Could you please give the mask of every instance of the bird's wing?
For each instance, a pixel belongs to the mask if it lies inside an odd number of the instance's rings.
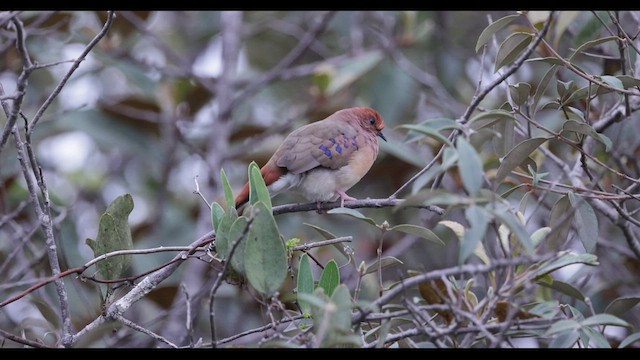
[[[277,158],[276,165],[282,167],[295,174],[299,174],[320,166],[332,169],[337,169],[347,165],[353,154],[363,145],[356,130],[346,122],[340,121],[331,122],[325,120],[305,126],[291,133],[285,140],[276,153]]]

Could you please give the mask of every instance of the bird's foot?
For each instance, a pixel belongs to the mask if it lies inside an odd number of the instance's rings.
[[[337,191],[340,196],[341,200],[341,207],[344,207],[344,201],[347,200],[357,200],[357,199],[346,194],[346,192],[342,191],[338,190],[340,191]]]

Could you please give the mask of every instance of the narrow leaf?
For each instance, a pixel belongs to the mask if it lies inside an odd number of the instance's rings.
[[[473,253],[477,246],[477,245],[485,235],[489,220],[484,209],[476,205],[472,205],[465,210],[465,216],[471,226],[465,231],[463,241],[460,248],[458,261],[462,265],[468,257]]]
[[[635,332],[637,333],[632,334],[627,337],[619,344],[618,348],[624,348],[639,340],[640,340],[640,332]]]
[[[546,331],[545,335],[551,335],[568,331],[569,330],[575,330],[579,329],[580,325],[577,321],[569,319],[564,319],[556,322]]]
[[[621,297],[612,301],[606,308],[604,312],[617,316],[621,316],[629,310],[637,305],[640,301],[640,297]]]
[[[594,211],[590,204],[584,199],[578,199],[572,192],[568,193],[568,197],[572,206],[578,209],[575,211],[574,218],[578,234],[581,241],[587,252],[591,253],[595,252],[599,232],[598,231],[598,222]]]
[[[585,297],[581,292],[570,284],[562,281],[557,280],[553,280],[550,284],[545,282],[537,282],[542,286],[544,286],[553,289],[571,297],[572,297],[581,301],[584,301]]]
[[[476,44],[475,51],[478,52],[480,48],[490,40],[496,32],[503,28],[521,15],[509,15],[504,17],[493,22],[484,29],[480,35]]]
[[[241,237],[244,232],[246,228],[248,223],[248,219],[244,216],[240,216],[234,221],[229,230],[227,235],[229,250],[230,252],[232,245],[237,241],[241,241],[237,245],[237,247],[233,255],[230,260],[232,268],[239,273],[244,275],[245,273],[244,264],[245,260],[244,256],[244,252],[247,242],[243,239]]]
[[[547,88],[550,81],[555,75],[558,69],[557,65],[552,65],[547,71],[540,82],[538,86],[534,95],[534,99],[531,107],[534,111],[534,113],[537,112],[539,102]]]
[[[249,203],[253,204],[259,201],[263,202],[271,213],[272,206],[271,199],[270,195],[263,178],[261,174],[258,166],[255,162],[251,162],[248,169],[250,186]]]
[[[536,272],[538,278],[555,271],[566,266],[574,264],[583,264],[593,266],[599,265],[598,261],[596,256],[591,254],[581,254],[579,255],[571,252],[567,252],[559,258],[538,268]]]
[[[457,150],[459,154],[458,167],[464,187],[472,195],[476,195],[482,186],[483,180],[483,167],[482,160],[474,148],[468,141],[461,137],[457,141]]]
[[[457,222],[453,221],[445,220],[441,221],[437,223],[440,224],[448,228],[453,231],[456,236],[461,240],[463,239],[465,230],[463,225]]]
[[[401,224],[392,227],[388,230],[393,230],[398,231],[417,236],[430,241],[444,245],[444,242],[434,233],[430,230],[426,228],[415,225],[407,224]]]
[[[254,219],[246,240],[245,251],[245,270],[248,281],[255,289],[266,297],[270,297],[274,292],[278,290],[286,278],[288,265],[287,264],[287,256],[284,243],[281,238],[274,218],[270,208],[260,201],[254,204],[252,215]]]
[[[401,265],[404,263],[403,262],[396,258],[391,256],[385,256],[380,259],[380,261],[377,260],[373,263],[367,266],[365,270],[364,275],[376,272],[380,269],[383,269],[392,266],[397,265]]]
[[[211,205],[211,216],[212,220],[213,230],[217,232],[218,227],[223,217],[225,212],[223,207],[218,203],[214,201]]]
[[[571,219],[566,216],[570,211],[573,211],[568,196],[562,196],[553,206],[549,218],[549,227],[552,229],[546,240],[546,249],[560,249],[567,238],[571,224]]]
[[[401,125],[400,124],[399,128],[408,129],[426,135],[443,143],[449,146],[452,146],[451,142],[443,135],[435,129],[425,126],[421,125],[409,124]]]
[[[511,171],[521,164],[529,155],[550,138],[538,137],[535,138],[527,139],[517,145],[505,156],[500,165],[496,174],[495,180],[495,186],[501,183]]]
[[[567,120],[563,125],[563,131],[570,131],[575,132],[589,136],[600,142],[605,145],[605,151],[609,151],[612,146],[612,142],[609,138],[604,135],[599,133],[588,124],[586,123],[573,120]]]
[[[602,81],[610,85],[615,88],[624,90],[626,88],[625,87],[621,80],[616,77],[608,75],[604,75],[600,77]]]
[[[235,205],[234,196],[233,197],[232,189],[228,181],[225,171],[221,167],[220,174],[225,198],[226,208],[229,209],[236,206]]]
[[[468,124],[472,129],[477,130],[494,124],[499,121],[512,121],[516,120],[515,116],[510,112],[501,109],[493,110],[482,112],[474,116],[470,119]]]
[[[582,326],[605,325],[619,326],[624,327],[630,327],[631,329],[632,325],[616,316],[610,314],[600,313],[602,314],[597,314],[585,319],[581,324]]]
[[[500,46],[496,58],[494,72],[515,60],[518,55],[529,45],[533,37],[532,33],[516,32],[507,37]]]
[[[608,349],[612,348],[608,341],[600,332],[593,328],[589,327],[583,327],[581,330],[586,336],[590,341],[585,341],[585,347],[587,347],[589,343],[594,344],[596,348],[601,348]]]
[[[332,258],[326,265],[321,275],[320,279],[318,283],[318,287],[323,289],[325,294],[331,296],[336,288],[340,282],[340,278],[339,269],[337,263]]]
[[[351,216],[355,218],[366,222],[370,224],[375,226],[377,225],[374,220],[370,219],[372,218],[367,217],[358,211],[354,209],[341,207],[342,208],[335,208],[328,211],[327,210],[327,214],[342,214]]]
[[[587,42],[578,47],[575,51],[568,59],[570,63],[576,55],[589,48],[608,42],[617,40],[619,38],[616,36],[607,36],[609,37],[605,37],[590,41]]]
[[[305,300],[301,299],[300,294],[305,294],[312,295],[314,288],[314,280],[313,275],[310,264],[309,257],[307,254],[303,254],[300,258],[297,277],[297,289],[298,303],[303,313],[310,313],[311,309],[311,305]]]
[[[551,228],[549,227],[545,227],[538,229],[530,236],[533,247],[537,246],[540,241],[544,240],[549,233],[551,232]]]
[[[509,210],[509,208],[505,206],[501,206],[496,209],[491,205],[487,207],[487,210],[499,219],[515,236],[517,240],[521,243],[528,253],[533,253],[533,245],[530,239],[530,237],[521,221],[516,218]]]

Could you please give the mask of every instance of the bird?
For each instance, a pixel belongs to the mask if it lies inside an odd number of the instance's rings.
[[[289,190],[299,193],[309,201],[316,202],[319,208],[321,202],[341,200],[340,206],[344,208],[344,200],[357,200],[345,193],[369,171],[377,157],[379,148],[377,136],[387,141],[382,132],[385,126],[383,118],[379,112],[369,107],[353,107],[337,111],[325,119],[308,124],[295,130],[288,135],[260,171],[271,197]],[[249,183],[247,182],[235,198],[235,203],[237,210],[249,200]]]

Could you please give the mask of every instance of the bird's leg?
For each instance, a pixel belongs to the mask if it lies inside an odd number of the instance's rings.
[[[357,199],[346,194],[346,192],[339,190],[337,191],[340,196],[341,200],[341,207],[344,207],[344,201],[347,200],[357,200]]]

